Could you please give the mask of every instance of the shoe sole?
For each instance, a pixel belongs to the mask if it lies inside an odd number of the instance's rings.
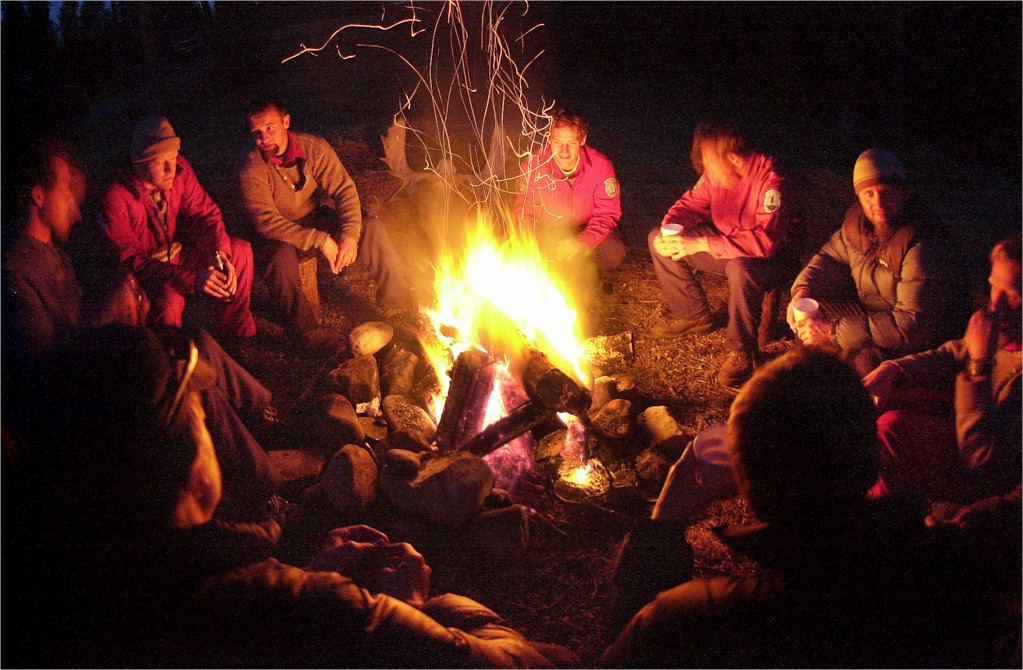
[[[654,336],[660,339],[666,339],[709,334],[717,328],[712,324],[706,325],[696,326],[681,332],[658,332],[655,328],[651,331]]]

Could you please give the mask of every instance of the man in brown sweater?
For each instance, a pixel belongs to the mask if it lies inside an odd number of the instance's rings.
[[[255,145],[244,157],[238,174],[242,206],[261,239],[257,241],[257,262],[286,323],[289,335],[309,350],[329,350],[336,342],[334,336],[318,327],[310,305],[300,289],[298,263],[301,256],[320,251],[334,274],[351,265],[358,265],[374,279],[377,285],[377,301],[384,314],[406,307],[410,299],[409,287],[402,273],[397,255],[382,223],[369,217],[364,221],[355,183],[328,142],[320,137],[290,131],[290,114],[279,99],[265,95],[250,103],[247,110],[248,125]]]

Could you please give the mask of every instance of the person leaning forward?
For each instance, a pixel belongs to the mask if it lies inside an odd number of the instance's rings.
[[[336,350],[337,337],[319,328],[311,306],[301,290],[298,267],[299,257],[320,251],[334,274],[354,264],[366,270],[377,284],[377,303],[386,316],[409,306],[411,295],[396,253],[383,224],[373,216],[364,220],[355,183],[329,143],[323,138],[290,130],[291,118],[283,103],[275,97],[265,96],[251,102],[247,109],[248,126],[255,146],[243,156],[238,173],[241,204],[258,235],[257,252],[263,275],[273,298],[281,312],[289,336],[310,351],[329,352]]]
[[[736,125],[728,122],[709,120],[700,122],[695,129],[691,157],[700,178],[664,215],[660,228],[650,231],[648,244],[656,275],[666,297],[672,320],[655,325],[651,332],[660,338],[709,333],[714,329],[705,293],[693,274],[695,269],[726,275],[729,287],[727,341],[732,353],[719,372],[718,382],[729,387],[743,384],[751,375],[759,359],[758,332],[764,294],[777,283],[787,264],[795,204],[792,183],[777,172],[774,158],[754,151]],[[680,234],[665,236],[661,231],[670,224],[677,224]]]
[[[256,323],[250,310],[253,260],[250,242],[228,236],[220,209],[201,185],[190,163],[180,154],[181,140],[165,117],[151,116],[139,120],[133,128],[129,161],[107,190],[103,203],[103,230],[117,250],[120,262],[128,265],[136,275],[152,301],[151,322],[181,328],[186,301],[204,293],[216,300],[219,319],[218,335],[233,343],[241,343],[256,334]],[[216,269],[214,260],[218,252],[223,260],[224,271]]]
[[[853,170],[853,183],[858,201],[848,208],[841,226],[799,274],[791,288],[792,303],[801,298],[812,298],[820,302],[824,313],[821,318],[796,320],[791,302],[787,311],[787,322],[805,345],[835,347],[851,360],[862,377],[883,360],[924,350],[955,337],[968,317],[965,283],[957,278],[957,258],[949,235],[937,218],[919,199],[910,197],[906,167],[892,152],[882,148],[873,148],[860,153]]]

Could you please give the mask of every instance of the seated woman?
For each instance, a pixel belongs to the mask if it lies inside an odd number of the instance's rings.
[[[193,346],[181,358],[171,358],[153,332],[117,324],[81,333],[60,356],[45,381],[49,397],[46,421],[32,437],[53,456],[34,472],[35,532],[5,555],[5,611],[18,614],[5,620],[5,661],[18,666],[171,667],[541,667],[575,664],[576,658],[565,648],[528,642],[485,606],[455,595],[428,599],[429,570],[419,553],[365,527],[338,531],[310,570],[283,564],[271,555],[279,528],[275,523],[235,525],[212,521],[221,497],[221,473],[197,391],[206,382],[196,374],[198,355]]]

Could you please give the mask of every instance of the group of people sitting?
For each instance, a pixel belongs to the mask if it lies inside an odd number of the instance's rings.
[[[362,525],[335,530],[307,566],[292,566],[274,558],[281,525],[254,512],[281,483],[258,440],[275,415],[271,393],[232,357],[255,332],[250,290],[259,271],[290,337],[307,352],[335,352],[338,336],[321,328],[299,286],[298,263],[319,251],[334,274],[355,263],[370,271],[382,312],[411,308],[399,260],[381,221],[363,215],[353,180],[325,139],[290,131],[290,115],[279,99],[253,100],[246,113],[255,147],[240,160],[237,189],[254,234],[251,242],[227,235],[220,210],[199,183],[167,118],[148,117],[135,124],[124,169],[104,193],[96,228],[109,243],[83,292],[63,243],[81,219],[87,181],[70,152],[39,142],[18,156],[16,175],[5,173],[6,212],[19,212],[15,234],[3,247],[4,482],[8,493],[4,516],[5,658],[11,665],[98,666],[570,667],[580,662],[569,649],[526,639],[485,606],[453,593],[430,597],[430,568],[415,548]],[[999,242],[991,253],[990,300],[965,323],[952,323],[956,271],[947,234],[908,194],[906,168],[888,150],[869,149],[855,162],[854,185],[858,198],[838,230],[791,284],[792,299],[817,299],[823,315],[800,320],[791,303],[786,316],[803,345],[766,364],[757,344],[766,297],[792,270],[791,246],[799,242],[798,201],[787,179],[730,124],[698,124],[691,155],[700,177],[649,235],[651,257],[674,318],[654,330],[662,338],[709,333],[715,326],[694,270],[721,272],[729,279],[727,340],[735,352],[718,379],[742,388],[732,406],[726,433],[736,484],[761,523],[721,530],[721,539],[763,566],[757,577],[692,580],[694,557],[684,538],[702,483],[688,460],[675,465],[648,520],[640,521],[622,546],[615,583],[622,592],[621,632],[599,661],[606,666],[979,665],[1019,662],[1021,259],[1019,234]],[[548,145],[525,163],[515,215],[537,226],[541,247],[556,263],[581,264],[594,279],[622,261],[620,188],[612,163],[586,144],[586,119],[560,110],[553,115]],[[185,308],[205,293],[217,313],[211,332],[190,327]]]

